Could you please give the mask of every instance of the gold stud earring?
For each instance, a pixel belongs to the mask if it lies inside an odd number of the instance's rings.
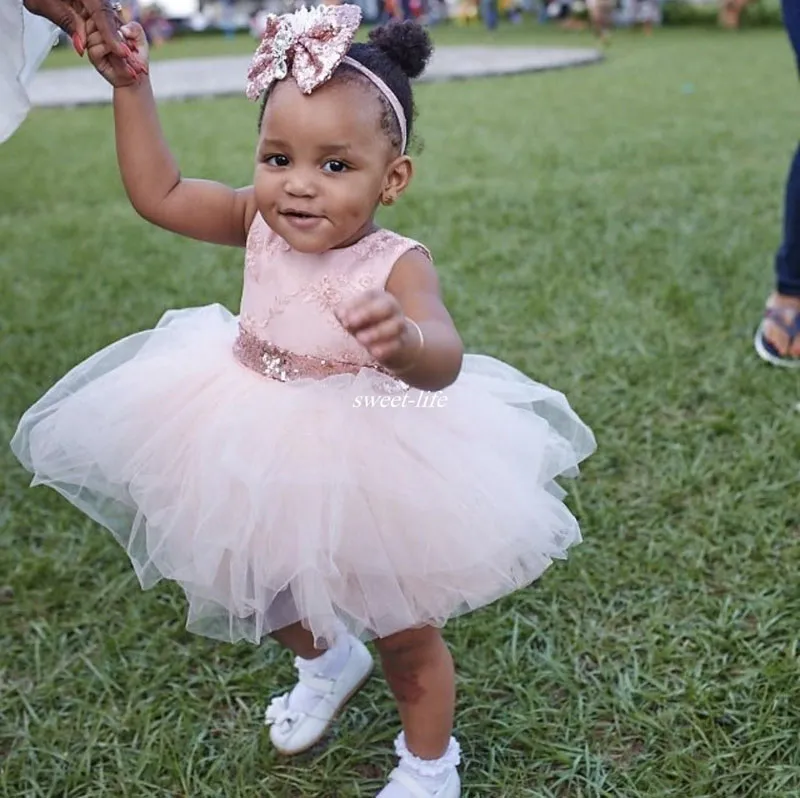
[[[382,197],[381,201],[384,206],[391,206],[394,202],[395,201],[393,197],[389,196],[384,196],[386,197]]]

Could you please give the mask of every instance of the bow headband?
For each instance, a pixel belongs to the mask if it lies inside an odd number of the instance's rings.
[[[401,133],[401,152],[405,152],[407,141],[407,124],[405,114],[397,97],[380,77],[347,54],[361,20],[361,10],[357,5],[345,4],[337,6],[323,5],[310,9],[304,7],[293,13],[279,16],[271,14],[267,17],[264,35],[250,65],[246,94],[252,100],[256,100],[277,81],[284,80],[290,73],[302,92],[308,94],[331,78],[337,67],[344,63],[356,69],[374,84],[390,104],[398,121]]]

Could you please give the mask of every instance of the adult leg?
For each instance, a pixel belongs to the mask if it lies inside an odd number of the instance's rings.
[[[798,145],[787,178],[784,201],[783,239],[775,258],[776,287],[767,304],[767,311],[756,335],[756,350],[762,358],[775,365],[800,366],[800,145]],[[794,52],[796,62],[800,63],[800,4],[795,0],[783,0],[782,5],[784,23]]]

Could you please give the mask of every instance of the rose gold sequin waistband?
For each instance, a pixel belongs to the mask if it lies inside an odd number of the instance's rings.
[[[394,381],[400,382],[391,372],[379,366],[370,366],[338,360],[329,360],[294,353],[263,340],[240,327],[233,349],[234,356],[243,365],[267,377],[285,382],[303,378],[321,379],[340,374],[358,374],[362,368],[369,368],[389,377]]]

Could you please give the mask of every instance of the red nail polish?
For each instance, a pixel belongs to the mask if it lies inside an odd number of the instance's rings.
[[[78,33],[74,33],[71,38],[74,47],[79,56],[83,57],[85,50],[84,45]]]
[[[123,44],[121,46],[123,56],[127,58],[131,58],[132,54],[131,50],[129,49],[127,45]]]

